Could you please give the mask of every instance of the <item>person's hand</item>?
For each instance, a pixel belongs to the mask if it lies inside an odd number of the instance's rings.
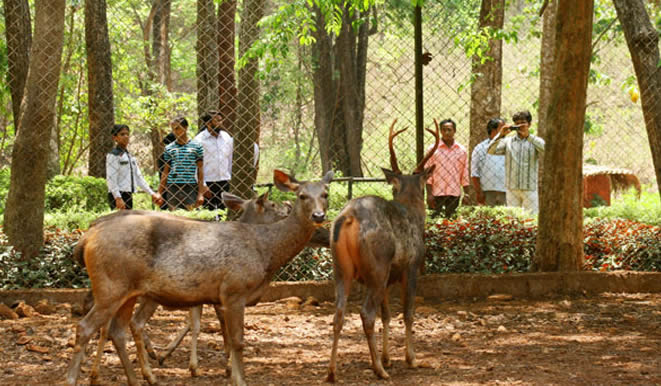
[[[203,193],[198,193],[197,198],[195,205],[195,207],[197,207],[201,206],[204,202],[204,197]],[[208,187],[207,190],[208,192]]]
[[[429,209],[435,209],[435,203],[434,196],[430,195],[428,195],[427,198],[427,204]]]
[[[124,201],[121,197],[117,197],[119,198],[115,198],[115,204],[117,209],[121,210],[126,209],[126,205]]]
[[[486,204],[485,200],[485,196],[483,192],[480,190],[481,191],[476,191],[476,198],[478,205],[484,205]]]
[[[462,205],[472,205],[472,201],[469,195],[465,193],[462,199]]]
[[[208,186],[204,186],[203,196],[207,198],[208,199],[212,198],[212,193]]]
[[[152,194],[152,202],[159,206],[163,205],[164,201],[162,197],[159,193],[156,193]]]

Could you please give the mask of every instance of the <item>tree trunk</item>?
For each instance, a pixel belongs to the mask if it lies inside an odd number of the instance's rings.
[[[153,13],[151,36],[152,34],[152,42],[150,72],[153,78],[152,80],[165,86],[168,91],[171,91],[172,84],[170,66],[169,27],[171,8],[171,0],[158,0],[153,3],[154,10]],[[153,169],[154,173],[158,171],[158,160],[161,156],[164,150],[162,127],[151,127],[150,134],[150,138],[152,146],[152,155]]]
[[[642,107],[655,170],[657,187],[661,196],[661,73],[658,65],[660,61],[658,42],[658,31],[651,23],[644,4],[641,0],[614,0],[617,15],[622,26],[632,59],[641,95]]]
[[[559,0],[557,14],[556,35],[558,39],[553,51],[557,53],[553,72],[552,91],[547,113],[549,122],[562,122],[563,129],[561,135],[549,135],[546,139],[545,163],[547,167],[543,183],[546,187],[540,200],[539,224],[533,269],[541,271],[577,271],[583,267],[582,167],[583,132],[585,112],[588,75],[590,64],[593,9],[593,0],[588,0],[577,3],[571,0]]]
[[[198,128],[202,127],[200,117],[207,111],[212,110],[216,110],[220,107],[218,79],[219,62],[218,53],[218,34],[216,15],[213,0],[198,0],[197,5],[197,41],[196,45],[197,57],[197,62],[196,75],[197,79],[198,123]]]
[[[332,168],[331,143],[331,139],[336,101],[336,94],[337,90],[333,77],[334,64],[332,39],[325,31],[325,23],[323,15],[321,11],[318,7],[314,7],[316,17],[315,42],[312,47],[313,63],[314,105],[314,109],[315,113],[314,118],[318,138],[322,170],[324,174]]]
[[[25,108],[20,127],[24,128],[17,135],[12,154],[10,185],[4,217],[4,230],[12,246],[21,253],[24,259],[37,255],[43,243],[43,227],[46,175],[48,156],[48,139],[53,128],[63,40],[65,0],[52,0],[47,2],[41,1],[36,2],[35,39],[33,43],[26,85]]]
[[[105,160],[107,152],[112,148],[112,139],[110,130],[114,124],[114,107],[112,83],[112,65],[106,13],[106,0],[85,0],[85,34],[88,68],[88,96],[90,148],[89,153],[89,164],[88,175],[98,177],[106,177]]]
[[[219,63],[219,85],[220,111],[223,118],[223,129],[232,135],[235,131],[237,110],[237,93],[235,71],[235,30],[236,0],[223,1],[219,6],[218,11],[218,41]]]
[[[234,147],[232,171],[232,190],[242,197],[251,197],[255,179],[254,156],[254,145],[259,137],[261,121],[260,108],[260,84],[256,76],[258,69],[258,58],[250,58],[238,74],[238,97],[237,124],[234,136]],[[260,30],[257,24],[264,15],[265,0],[246,0],[242,15],[239,36],[239,45],[240,57],[244,56],[247,51],[259,37]]]
[[[6,35],[8,70],[8,83],[11,95],[15,132],[18,132],[21,119],[20,114],[20,110],[23,99],[24,90],[28,73],[30,51],[32,40],[31,34],[30,11],[28,0],[4,0],[5,31]]]
[[[473,148],[487,137],[486,128],[487,123],[490,119],[501,116],[502,62],[502,40],[489,40],[489,50],[484,53],[487,58],[481,59],[475,55],[472,59],[472,74],[476,77],[471,87],[470,125],[469,154],[472,154]],[[504,0],[482,0],[479,25],[480,30],[485,28],[502,29],[504,21]]]

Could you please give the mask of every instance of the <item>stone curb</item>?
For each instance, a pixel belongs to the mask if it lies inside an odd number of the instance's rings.
[[[618,293],[661,293],[661,272],[612,272],[608,273],[592,272],[556,272],[552,273],[531,273],[492,275],[468,274],[430,274],[419,277],[417,295],[427,299],[482,299],[494,294],[505,294],[520,299],[539,299],[562,295],[594,295],[607,292]],[[311,295],[320,301],[334,301],[334,285],[332,281],[307,281],[303,282],[273,282],[260,301],[267,302],[294,296],[304,299]],[[27,289],[0,291],[0,302],[10,306],[20,300],[33,305],[43,298],[52,303],[81,303],[89,289]],[[361,298],[362,286],[354,284],[351,299]],[[398,298],[401,292],[399,287],[394,285],[390,292],[393,297]]]

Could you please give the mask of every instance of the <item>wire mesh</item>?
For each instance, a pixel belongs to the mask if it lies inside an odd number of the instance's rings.
[[[0,96],[0,165],[3,169],[3,197],[7,197],[9,169],[18,158],[49,176],[91,176],[106,179],[107,195],[93,198],[107,208],[123,207],[223,211],[220,193],[227,190],[249,198],[256,185],[271,183],[274,167],[294,171],[299,179],[319,179],[329,168],[337,171],[330,213],[336,213],[350,198],[370,193],[390,197],[390,187],[381,181],[381,167],[388,167],[387,130],[396,118],[396,129],[408,128],[394,143],[402,171],[409,172],[416,166],[415,107],[416,96],[413,9],[409,4],[384,4],[358,13],[342,12],[345,28],[331,36],[317,12],[303,19],[291,9],[316,10],[295,2],[253,0],[235,1],[192,0],[35,2],[6,0],[4,6],[1,72],[7,81]],[[477,32],[482,1],[427,2],[422,10],[423,50],[430,60],[423,68],[424,126],[434,129],[434,120],[452,119],[454,124],[432,161],[437,163],[432,185],[431,215],[452,217],[456,206],[471,204],[521,205],[535,212],[538,187],[537,164],[542,160],[544,135],[562,135],[562,122],[540,122],[540,77],[543,55],[543,22],[536,14],[541,4],[521,1],[505,2],[503,33],[499,112],[471,124],[472,88],[482,75],[474,71]],[[655,107],[658,82],[637,79],[627,42],[613,6],[597,1],[593,40],[593,58],[586,110],[584,150],[586,206],[609,203],[612,189],[630,186],[654,189],[656,178],[650,142],[646,128],[654,127],[655,115],[644,116],[641,102]],[[328,278],[331,266],[312,249],[278,275],[281,280]],[[531,112],[530,137],[525,141],[515,129],[496,147],[501,155],[488,154],[488,121],[499,116],[506,125],[526,123],[512,116],[521,111]],[[62,53],[56,73],[34,60],[53,50]],[[656,32],[635,43],[645,51],[658,53],[658,36]],[[312,26],[310,44],[301,46],[302,37],[293,33],[291,23]],[[646,5],[653,21],[660,13],[653,3]],[[428,150],[434,138],[426,132],[423,147]],[[47,25],[61,25],[60,31],[39,31]],[[41,179],[28,173],[26,184]],[[0,204],[3,212],[8,201],[3,198]]]

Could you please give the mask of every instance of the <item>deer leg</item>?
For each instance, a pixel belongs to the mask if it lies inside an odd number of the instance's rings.
[[[350,276],[346,280],[341,277],[336,280],[336,310],[333,322],[333,339],[329,369],[326,381],[334,383],[336,380],[336,362],[338,343],[344,320],[347,301],[350,292],[352,281],[352,276]]]
[[[384,367],[388,368],[392,365],[389,354],[389,334],[390,330],[389,325],[391,318],[389,303],[389,299],[388,295],[387,288],[381,305],[381,318],[383,327],[382,346],[382,362]]]
[[[174,350],[178,347],[183,339],[190,330],[191,326],[190,325],[190,320],[187,320],[185,327],[180,330],[174,340],[167,346],[163,355],[159,357],[158,362],[159,360],[159,365],[162,365],[165,359],[171,355]]]
[[[227,328],[228,338],[229,338],[232,384],[236,386],[245,386],[245,375],[243,359],[243,354],[244,344],[243,337],[245,302],[243,299],[229,299],[226,297],[221,300],[225,308],[224,317]]]
[[[134,298],[128,299],[121,307],[111,322],[108,334],[114,345],[123,367],[130,385],[137,385],[138,383],[133,367],[126,350],[126,335],[127,327],[129,326],[136,299],[134,296]],[[155,382],[150,381],[150,385]]]
[[[202,312],[202,305],[190,308],[190,319],[189,324],[191,328],[191,348],[189,364],[189,369],[193,377],[200,375],[198,367],[197,346],[198,337],[200,329],[200,323]]]
[[[374,335],[374,328],[377,310],[377,306],[382,303],[385,291],[385,284],[367,284],[367,296],[361,310],[361,316],[364,332],[367,338],[373,369],[377,376],[383,379],[388,379],[390,378],[388,374],[384,369],[381,360],[377,352],[376,339]]]
[[[150,340],[148,338],[143,332],[144,327],[146,323],[153,315],[159,306],[158,303],[150,299],[142,297],[143,299],[136,311],[131,321],[132,325],[132,331],[136,330],[135,329],[135,325],[139,325],[139,329],[146,349],[150,357],[154,359],[158,360],[158,356],[155,352]]]
[[[154,313],[158,307],[158,305],[155,301],[145,298],[144,301],[139,308],[130,322],[130,327],[134,338],[139,364],[144,378],[151,384],[156,383],[156,378],[153,374],[148,358],[143,337],[144,335],[144,327],[147,321]]]
[[[100,365],[101,360],[103,356],[103,352],[107,338],[108,334],[108,330],[110,327],[109,323],[100,329],[99,338],[97,345],[97,349],[96,356],[94,360],[90,374],[90,380],[91,384],[95,384],[98,378]]]
[[[91,336],[103,326],[107,325],[109,320],[119,307],[118,303],[109,303],[118,305],[111,307],[100,307],[96,303],[88,313],[78,324],[76,330],[76,338],[73,352],[73,356],[67,372],[66,383],[70,385],[75,385],[80,371],[80,367],[85,353],[86,346]]]
[[[405,325],[406,335],[405,339],[406,343],[406,356],[405,354],[406,361],[410,368],[416,368],[417,366],[413,344],[413,332],[412,328],[413,324],[413,318],[414,306],[417,283],[417,266],[414,265],[410,267],[402,284],[403,288],[403,309]]]
[[[224,318],[224,312],[222,308],[222,305],[218,304],[214,304],[213,307],[219,321],[223,339],[223,346],[227,361],[226,372],[226,376],[229,377],[231,376],[231,369],[230,365],[231,361],[230,356],[230,348],[228,335],[227,328]]]

